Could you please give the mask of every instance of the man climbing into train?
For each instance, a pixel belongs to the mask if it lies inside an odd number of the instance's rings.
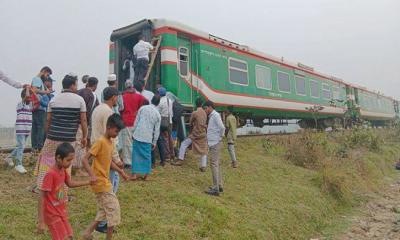
[[[135,82],[138,81],[144,81],[148,68],[149,60],[149,52],[155,48],[150,44],[151,43],[145,41],[145,39],[144,35],[140,35],[139,38],[139,42],[134,46],[133,51],[136,61],[135,69],[134,70],[135,74],[134,79],[135,77]]]

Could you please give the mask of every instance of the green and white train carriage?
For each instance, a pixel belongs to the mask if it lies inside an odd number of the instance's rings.
[[[154,19],[141,21],[113,31],[111,36],[110,53],[110,72],[116,73],[119,83],[123,83],[127,77],[122,70],[122,64],[128,51],[132,49],[140,34],[144,34],[148,41],[156,37],[161,37],[161,44],[157,55],[146,87],[154,91],[157,84],[161,84],[178,97],[181,103],[189,108],[193,107],[195,99],[200,96],[213,101],[221,110],[226,106],[230,105],[234,106],[234,111],[244,118],[252,118],[257,125],[262,125],[264,119],[302,119],[306,123],[316,118],[324,121],[343,117],[348,109],[350,95],[355,95],[355,90],[349,91],[349,86],[339,79],[316,72],[311,68],[299,63],[291,63],[275,57],[267,55],[250,48],[192,28],[176,22],[162,19]],[[312,109],[319,109],[316,114]],[[124,84],[120,84],[121,90]]]
[[[383,95],[366,89],[361,87],[355,87],[356,98],[356,102],[358,105],[361,118],[370,121],[376,125],[384,125],[388,122],[396,118],[398,113],[398,107],[396,107],[396,101],[389,97]]]

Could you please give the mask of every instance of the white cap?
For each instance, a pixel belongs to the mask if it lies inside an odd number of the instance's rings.
[[[125,87],[128,88],[132,88],[133,87],[133,83],[132,80],[128,79],[125,81]]]
[[[107,80],[110,81],[116,81],[117,79],[115,74],[109,74]]]

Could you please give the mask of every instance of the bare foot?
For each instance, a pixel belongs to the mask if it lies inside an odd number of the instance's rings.
[[[92,240],[93,238],[92,234],[86,232],[82,232],[81,235],[82,239],[87,240]]]
[[[129,177],[129,181],[136,181],[137,179],[137,175],[135,174]]]

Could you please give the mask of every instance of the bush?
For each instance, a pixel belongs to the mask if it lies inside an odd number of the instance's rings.
[[[305,131],[299,136],[295,136],[291,143],[287,148],[286,159],[292,163],[297,166],[303,167],[311,169],[317,169],[322,161],[327,157],[328,147],[328,141],[326,133],[314,133],[310,131]]]
[[[383,141],[372,129],[368,129],[360,127],[352,129],[352,130],[349,135],[346,136],[344,141],[346,145],[347,146],[354,149],[354,148],[361,147],[365,147],[369,150],[377,152],[380,151]]]
[[[281,156],[284,153],[285,149],[285,145],[281,142],[277,142],[277,140],[269,137],[265,137],[267,138],[262,139],[262,146],[266,153],[273,155],[277,155]]]
[[[387,139],[389,131],[382,129],[377,130],[360,128],[355,128],[350,131],[336,132],[329,133],[306,131],[299,135],[293,136],[287,143],[286,159],[294,165],[313,170],[317,173],[318,186],[320,186],[322,191],[343,203],[351,203],[356,199],[363,196],[363,193],[373,190],[378,184],[378,179],[382,179],[387,174],[386,170],[391,168],[390,159],[394,156],[384,156],[383,146],[383,139]]]
[[[339,169],[337,163],[330,161],[325,161],[319,170],[319,175],[321,179],[321,189],[325,192],[337,199],[343,202],[349,202],[353,199],[352,188],[352,182],[350,176],[346,172]]]

